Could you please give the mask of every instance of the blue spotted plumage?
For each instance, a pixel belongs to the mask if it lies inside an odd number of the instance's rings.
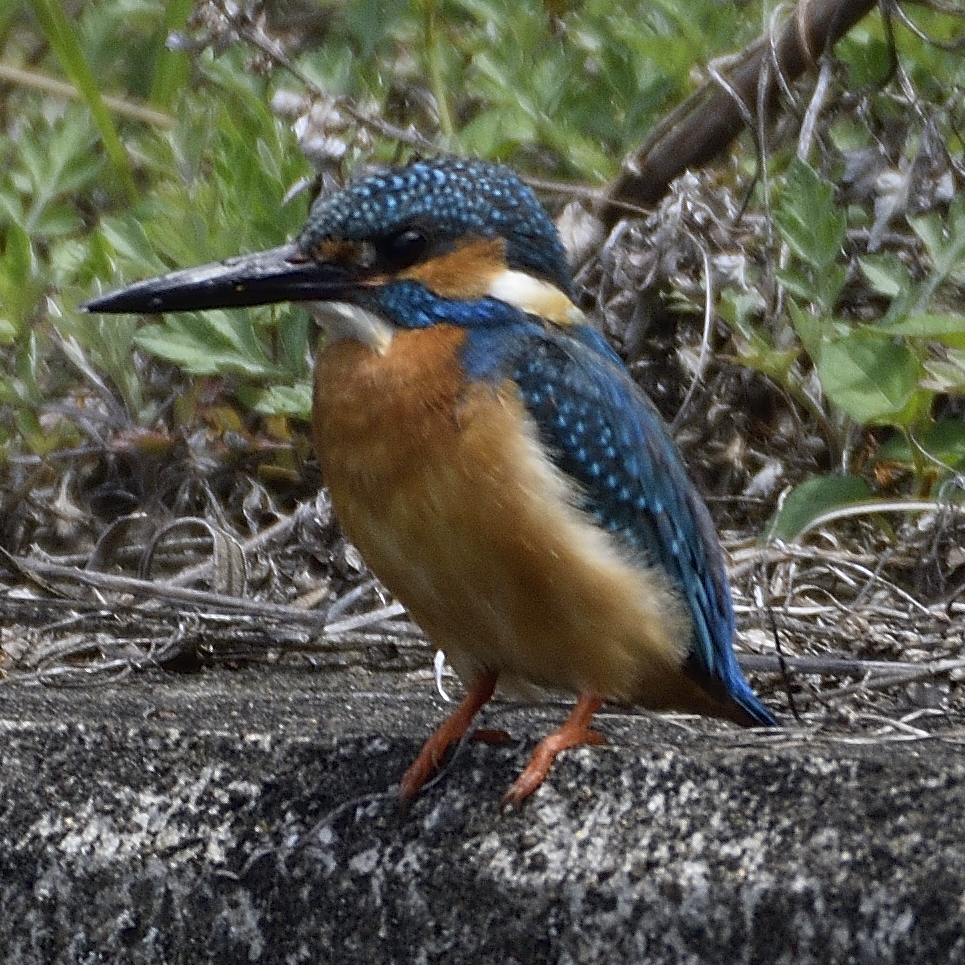
[[[507,168],[477,160],[442,158],[431,161],[420,161],[403,168],[375,174],[335,194],[316,200],[298,243],[303,250],[310,251],[328,240],[363,241],[405,228],[423,228],[434,241],[458,240],[470,236],[506,238],[506,259],[510,267],[525,267],[570,293],[571,280],[560,238],[534,193]]]
[[[509,343],[514,349],[505,363],[558,466],[579,484],[585,509],[646,565],[663,567],[676,591],[686,598],[695,627],[691,644],[693,668],[708,684],[718,679],[758,724],[775,723],[747,685],[733,656],[734,617],[722,554],[709,513],[686,476],[660,415],[622,368],[588,346],[587,341],[563,333],[538,329]]]
[[[775,723],[744,680],[733,653],[734,616],[721,548],[709,512],[689,480],[663,421],[610,347],[574,303],[571,277],[557,232],[533,193],[503,166],[443,157],[374,173],[315,203],[301,236],[287,246],[149,280],[92,301],[87,308],[100,311],[179,311],[290,300],[305,301],[328,337],[317,356],[313,416],[315,447],[337,516],[374,571],[453,661],[468,688],[462,704],[427,742],[400,784],[403,798],[413,798],[501,680],[567,689],[579,696],[568,722],[540,743],[506,798],[518,804],[541,784],[559,750],[603,739],[588,724],[605,699],[714,715],[744,725]]]

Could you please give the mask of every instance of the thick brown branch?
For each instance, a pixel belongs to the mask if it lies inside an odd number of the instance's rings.
[[[875,0],[800,0],[785,21],[773,31],[767,32],[742,54],[734,67],[723,74],[728,90],[715,79],[710,79],[655,130],[639,150],[625,160],[621,175],[613,182],[601,214],[609,228],[624,215],[626,206],[650,206],[662,197],[671,181],[686,170],[706,163],[722,151],[745,126],[748,114],[756,119],[757,103],[764,103],[768,115],[774,108],[781,83],[792,82],[877,4]],[[763,99],[758,87],[763,83]]]

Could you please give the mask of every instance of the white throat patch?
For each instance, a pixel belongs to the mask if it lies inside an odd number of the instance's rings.
[[[376,314],[358,306],[346,303],[321,301],[308,303],[308,308],[314,319],[332,341],[343,339],[355,340],[370,348],[379,355],[385,355],[393,338],[394,330],[392,325]]]

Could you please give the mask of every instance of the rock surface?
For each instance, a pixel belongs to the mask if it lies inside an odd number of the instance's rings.
[[[521,743],[498,746],[470,743],[404,816],[391,789],[444,711],[427,684],[338,678],[309,671],[252,669],[181,676],[159,674],[88,690],[0,686],[0,902],[0,960],[6,963],[386,962],[507,963],[933,963],[965,960],[965,770],[958,736],[863,741],[823,738],[793,730],[748,733],[682,718],[601,714],[609,746],[564,754],[543,786],[520,812],[504,813],[499,802],[535,740],[562,719],[562,707],[498,705],[486,723],[508,729]]]

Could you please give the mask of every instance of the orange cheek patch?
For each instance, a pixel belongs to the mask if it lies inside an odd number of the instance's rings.
[[[492,280],[506,269],[504,241],[498,239],[474,239],[450,252],[413,266],[401,273],[400,277],[417,281],[440,297],[463,300],[473,300],[481,298],[488,294]]]

